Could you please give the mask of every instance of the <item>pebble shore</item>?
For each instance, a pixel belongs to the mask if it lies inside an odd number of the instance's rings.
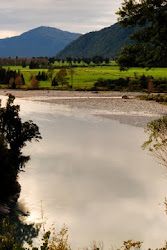
[[[146,124],[150,121],[158,118],[162,116],[167,116],[167,105],[163,105],[152,101],[146,101],[137,99],[136,96],[142,93],[126,92],[102,92],[70,91],[34,90],[30,90],[25,91],[21,90],[0,90],[0,95],[5,95],[9,93],[13,94],[16,98],[21,98],[29,100],[44,102],[52,104],[63,105],[71,109],[75,109],[86,112],[89,114],[98,116],[103,118],[117,120],[122,123],[129,124],[135,126],[142,127],[146,127]],[[123,99],[122,96],[127,95],[129,99]]]

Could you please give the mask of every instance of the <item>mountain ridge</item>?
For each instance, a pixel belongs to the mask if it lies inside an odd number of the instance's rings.
[[[55,56],[58,52],[66,47],[69,43],[78,38],[78,37],[82,35],[78,33],[73,33],[68,31],[64,31],[53,27],[44,26],[40,26],[40,27],[35,28],[25,32],[20,35],[8,38],[6,38],[0,39],[0,57],[22,57],[51,56]]]

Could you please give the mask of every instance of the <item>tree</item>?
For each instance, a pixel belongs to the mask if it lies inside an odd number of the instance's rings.
[[[56,79],[59,85],[60,84],[61,84],[63,88],[64,85],[68,85],[69,83],[69,79],[67,71],[65,68],[61,68],[57,73],[56,75]]]
[[[33,224],[27,225],[19,222],[19,225],[14,224],[7,218],[6,218],[2,220],[0,227],[1,227],[0,238],[0,249],[3,250],[25,250],[29,249],[36,250],[40,249],[43,250],[71,250],[71,246],[70,246],[68,241],[69,237],[68,233],[68,229],[65,225],[57,232],[55,228],[50,229],[52,230],[46,231],[44,227],[44,229],[39,238],[40,242],[38,247],[33,246],[33,242],[32,239],[38,235],[40,227],[39,225],[36,229]],[[21,241],[20,237],[16,237],[16,231],[18,226],[20,226],[19,231],[20,235],[23,236],[23,241]],[[29,246],[28,248],[26,247],[24,243]]]
[[[71,57],[67,57],[66,60],[67,63],[69,63],[69,65],[72,65],[72,58]]]
[[[39,67],[39,63],[37,61],[33,60],[32,59],[29,65],[29,68],[32,69],[38,69]]]
[[[167,59],[166,61],[167,53],[167,0],[124,0],[122,6],[117,13],[119,15],[118,22],[125,27],[131,27],[138,26],[137,30],[131,37],[135,42],[131,45],[125,46],[122,50],[120,54],[117,58],[118,63],[122,69],[128,68],[134,66],[148,67],[167,66]]]
[[[33,89],[38,89],[40,85],[38,79],[37,81],[36,77],[32,77],[30,81],[30,87]]]
[[[31,248],[23,248],[24,243],[31,243],[33,238],[35,238],[38,236],[41,226],[40,224],[28,223],[25,222],[26,216],[28,216],[29,215],[16,206],[16,208],[10,215],[10,217],[0,218],[0,249],[3,250],[9,249],[14,250],[18,250],[29,249]]]
[[[72,67],[69,68],[70,79],[71,85],[71,89],[73,87],[73,83],[75,71]]]
[[[15,80],[15,82],[16,88],[20,88],[23,84],[23,79],[21,75],[18,75]]]
[[[149,150],[152,154],[158,161],[158,162],[166,167],[167,167],[167,116],[165,116],[163,117],[158,119],[150,122],[147,124],[147,128],[146,132],[149,134],[149,138],[143,145],[143,149],[148,148]]]
[[[26,68],[27,64],[26,66],[26,60],[23,60],[22,63],[22,68]]]
[[[47,72],[47,75],[50,81],[51,80],[52,82],[52,79],[54,71],[53,67],[50,65]]]
[[[150,77],[148,77],[147,87],[148,91],[148,94],[152,93],[153,91],[154,93],[154,88],[153,79]]]
[[[110,59],[109,58],[105,58],[104,61],[107,66],[110,62]]]
[[[101,65],[99,64],[103,63],[103,57],[99,56],[95,56],[92,58],[92,62],[97,65]]]
[[[16,182],[17,172],[14,167],[11,151],[8,148],[4,138],[1,133],[0,138],[0,204],[5,202],[8,197],[12,195],[14,195],[20,192],[20,189]],[[3,211],[4,213],[8,213],[8,209],[6,207],[5,211],[3,208]],[[2,209],[0,209],[0,213],[1,215],[1,211]]]
[[[9,94],[8,96],[8,100],[5,107],[4,108],[0,107],[0,136],[4,138],[4,142],[11,151],[14,160],[16,171],[20,171],[25,164],[28,159],[29,161],[29,156],[23,156],[21,150],[26,144],[27,141],[31,142],[33,138],[34,139],[38,141],[41,137],[38,126],[31,121],[27,121],[23,123],[22,122],[20,117],[19,116],[20,106],[18,105],[13,105],[15,97],[13,95]]]
[[[9,93],[7,102],[5,107],[0,107],[0,203],[4,203],[8,204],[9,197],[11,206],[11,201],[16,202],[19,196],[20,190],[20,186],[17,181],[18,173],[22,170],[26,163],[30,158],[29,156],[25,156],[22,152],[22,148],[26,145],[27,142],[31,142],[34,139],[38,141],[41,137],[38,126],[31,121],[22,122],[19,116],[20,107],[17,105],[13,105],[15,97]]]
[[[55,76],[52,81],[52,82],[51,86],[55,87],[58,86],[58,83]]]
[[[17,88],[16,87],[15,81],[14,77],[11,77],[9,81],[9,87],[13,89]]]
[[[25,85],[25,80],[23,74],[21,74],[21,78],[22,78],[23,85]]]
[[[47,81],[48,80],[48,76],[45,72],[45,71],[40,72],[39,70],[38,75],[35,76],[38,81]]]

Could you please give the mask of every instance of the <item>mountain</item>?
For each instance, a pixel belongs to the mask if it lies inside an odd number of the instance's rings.
[[[57,57],[63,58],[70,57],[91,57],[96,55],[106,57],[113,58],[118,55],[119,52],[123,46],[133,42],[129,38],[128,39],[129,35],[133,34],[136,29],[137,28],[124,28],[117,23],[109,27],[103,29],[99,31],[91,32],[81,36],[77,39],[69,44],[66,48],[59,53],[58,52]]]
[[[54,56],[60,51],[66,47],[69,43],[78,38],[81,34],[66,32],[68,31],[63,31],[59,29],[48,27],[43,26],[36,28],[24,33],[19,36],[12,37],[10,38],[0,39],[0,57],[38,57],[43,56],[43,57],[47,56],[50,57]]]

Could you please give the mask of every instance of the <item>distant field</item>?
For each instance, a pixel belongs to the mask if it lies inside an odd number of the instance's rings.
[[[100,78],[107,79],[116,79],[121,78],[132,77],[130,78],[138,77],[144,74],[146,76],[152,76],[156,79],[161,78],[167,78],[167,68],[159,68],[148,70],[141,68],[131,68],[130,70],[126,71],[120,71],[118,66],[117,66],[112,62],[113,63],[109,66],[102,66],[90,67],[92,66],[86,67],[80,67],[74,68],[73,84],[73,88],[88,88],[92,87],[95,82]],[[23,74],[26,83],[25,88],[28,86],[30,79],[31,75],[35,76],[37,75],[39,71],[43,71],[47,72],[47,69],[29,69],[28,67],[24,68],[20,66],[11,66],[9,67],[3,67],[5,68],[9,68],[12,70],[21,70],[19,71]],[[46,88],[52,88],[51,85],[51,80],[47,81],[40,82],[40,86]],[[59,69],[55,69],[53,74],[53,78],[55,76]],[[4,84],[0,86],[4,87]]]

